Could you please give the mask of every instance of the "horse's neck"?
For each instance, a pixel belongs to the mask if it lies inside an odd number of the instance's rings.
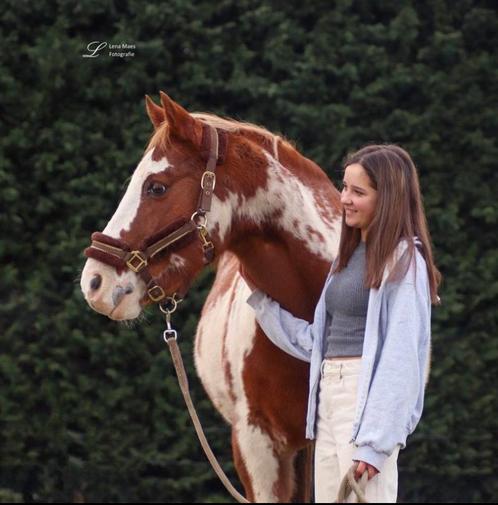
[[[292,158],[283,151],[282,156],[288,163],[287,168],[269,156],[268,174],[266,188],[260,188],[252,198],[244,199],[239,209],[240,218],[233,232],[229,247],[238,257],[244,272],[255,285],[297,316],[308,320],[312,319],[314,308],[330,265],[338,250],[340,227],[339,194],[322,170],[304,157]]]

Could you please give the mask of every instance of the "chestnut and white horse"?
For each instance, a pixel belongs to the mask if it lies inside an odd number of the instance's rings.
[[[305,438],[305,415],[308,391],[308,364],[291,357],[274,346],[258,326],[252,308],[245,302],[251,292],[244,279],[248,279],[296,316],[310,321],[327,273],[338,250],[342,213],[339,192],[316,164],[302,156],[290,143],[260,127],[205,114],[191,114],[161,92],[161,106],[146,98],[146,108],[155,130],[144,156],[134,172],[124,197],[104,230],[107,236],[131,245],[142,243],[178,219],[189,219],[196,207],[205,162],[201,154],[203,129],[207,123],[223,132],[226,139],[224,161],[217,169],[212,205],[206,225],[215,248],[216,278],[202,311],[195,338],[195,365],[203,385],[214,405],[232,427],[232,446],[235,465],[249,501],[282,502],[302,499],[304,478],[296,469],[296,454],[308,444]],[[115,320],[136,319],[148,302],[144,280],[131,269],[120,269],[89,257],[82,272],[81,287],[87,301],[93,309]],[[197,241],[191,241],[181,247],[160,256],[148,266],[151,274],[166,293],[185,292],[204,266],[201,247]]]

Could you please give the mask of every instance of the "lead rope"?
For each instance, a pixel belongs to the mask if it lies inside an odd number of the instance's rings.
[[[168,345],[179,383],[181,391],[198,437],[205,454],[217,475],[227,490],[235,500],[240,503],[251,503],[234,488],[218,462],[210,447],[197,414],[190,395],[187,375],[185,369],[179,348],[177,342],[177,331],[171,327],[171,315],[176,309],[178,304],[182,299],[176,300],[176,294],[172,297],[168,297],[167,300],[171,301],[173,305],[172,309],[165,308],[164,303],[158,306],[165,315],[167,328],[163,333],[163,339]],[[340,484],[336,503],[345,503],[352,490],[357,496],[359,503],[368,503],[365,497],[364,491],[367,483],[365,476],[369,477],[366,471],[361,478],[361,486],[357,483],[354,477],[354,473],[358,464],[357,462],[350,468]]]
[[[346,503],[351,492],[355,493],[357,497],[358,503],[368,503],[365,494],[365,490],[368,479],[368,473],[366,470],[362,476],[359,483],[355,480],[354,475],[359,463],[355,463],[350,468],[342,480],[338,491],[338,495],[335,503]]]
[[[163,333],[163,338],[168,345],[180,386],[186,405],[202,447],[215,472],[231,496],[240,503],[251,503],[233,487],[217,460],[209,445],[204,433],[191,398],[189,390],[188,380],[179,348],[177,342],[177,332],[171,326],[171,313],[175,311],[177,304],[180,300],[169,297],[173,302],[174,306],[172,310],[166,309],[160,305],[160,309],[165,315],[167,328]]]

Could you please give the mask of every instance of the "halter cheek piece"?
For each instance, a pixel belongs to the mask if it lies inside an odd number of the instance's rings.
[[[208,161],[201,180],[201,191],[197,210],[192,215],[190,220],[177,221],[161,232],[146,240],[145,244],[139,249],[134,249],[122,240],[111,237],[99,232],[92,233],[92,245],[83,251],[85,255],[121,270],[128,269],[136,273],[144,280],[149,298],[154,302],[159,302],[167,296],[164,290],[152,276],[149,271],[148,267],[158,254],[175,245],[177,246],[191,242],[196,237],[192,233],[198,230],[198,235],[201,242],[205,264],[210,263],[214,258],[214,246],[207,229],[207,218],[206,213],[211,210],[211,204],[216,182],[215,170],[217,165],[223,164],[226,153],[226,133],[204,123],[202,136],[201,153],[202,157]]]

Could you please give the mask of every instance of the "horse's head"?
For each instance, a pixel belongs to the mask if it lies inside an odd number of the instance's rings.
[[[144,305],[161,300],[176,293],[183,296],[205,264],[228,249],[237,255],[247,272],[267,277],[263,274],[294,265],[304,271],[295,284],[297,290],[316,290],[322,280],[306,269],[308,265],[320,264],[325,272],[336,245],[337,225],[340,208],[339,194],[325,174],[317,165],[300,155],[291,144],[258,126],[203,114],[190,114],[162,92],[160,107],[147,97],[146,108],[155,130],[144,156],[133,174],[126,192],[115,213],[103,231],[92,235],[92,245],[85,251],[88,258],[82,273],[81,287],[85,297],[92,308],[116,320],[133,319],[139,316]]]
[[[212,234],[213,222],[208,229],[209,212],[214,191],[216,166],[222,164],[226,151],[226,134],[215,129],[199,118],[191,115],[162,92],[160,107],[146,96],[146,110],[156,130],[143,158],[134,172],[126,192],[113,216],[102,233],[93,233],[91,246],[85,252],[88,257],[81,276],[81,287],[87,301],[93,309],[116,320],[135,319],[140,313],[143,306],[152,301],[159,301],[176,292],[183,296],[199,271],[212,259],[214,249],[221,245],[219,233]],[[216,229],[223,225],[217,215]]]

